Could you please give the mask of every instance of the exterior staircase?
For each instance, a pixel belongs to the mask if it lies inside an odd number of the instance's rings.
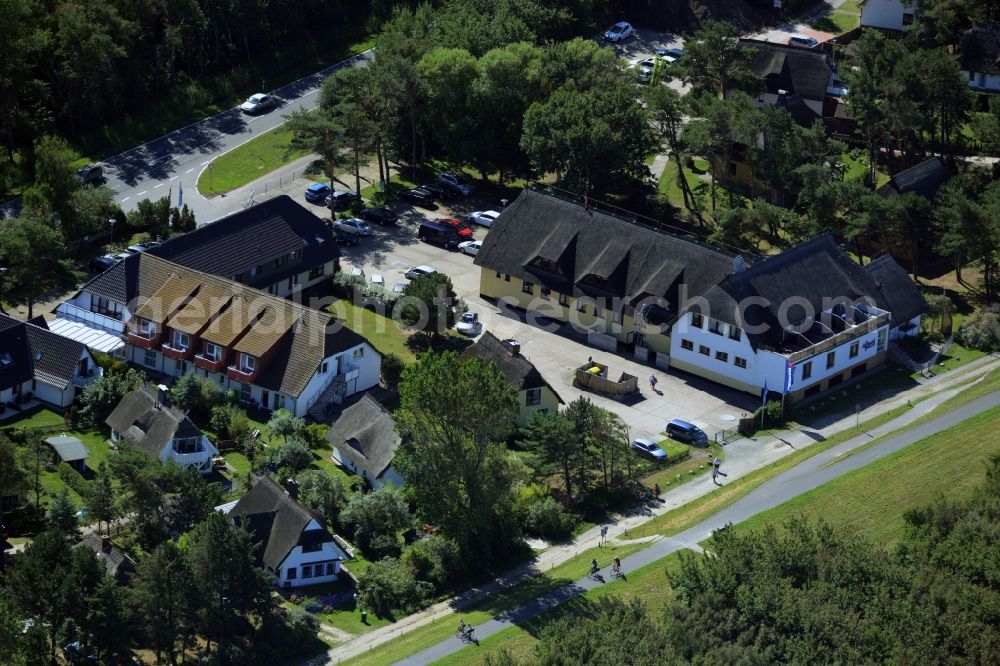
[[[892,343],[889,348],[890,359],[908,368],[913,372],[918,372],[927,377],[933,376],[933,366],[938,363],[941,356],[949,351],[953,343],[953,336],[943,343],[934,343],[930,346],[934,352],[933,356],[929,360],[922,362],[917,362],[898,344]]]
[[[335,376],[319,396],[311,407],[307,410],[307,414],[310,418],[319,423],[330,423],[339,404],[338,399],[343,393],[343,383],[339,376]]]

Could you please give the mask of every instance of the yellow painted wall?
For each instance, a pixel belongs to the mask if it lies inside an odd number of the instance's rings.
[[[530,406],[526,406],[527,391],[521,391],[519,395],[520,405],[520,412],[516,421],[517,427],[523,427],[527,425],[534,413],[540,410],[547,409],[549,413],[556,413],[559,408],[559,401],[554,392],[547,386],[541,388],[541,399],[539,404]]]

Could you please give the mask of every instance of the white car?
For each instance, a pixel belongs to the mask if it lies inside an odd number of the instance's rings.
[[[405,291],[406,287],[406,283],[398,282],[392,286],[392,291],[396,293],[401,293]]]
[[[444,185],[460,193],[464,196],[470,196],[474,190],[473,186],[462,176],[454,173],[443,172],[438,175],[438,181]]]
[[[384,288],[385,282],[383,277],[380,273],[371,274],[370,281],[373,285],[377,285]]]
[[[403,275],[408,279],[413,280],[424,275],[437,272],[435,268],[425,265],[420,265],[407,270]]]
[[[630,67],[635,70],[640,83],[650,83],[655,65],[655,59],[646,59],[644,60],[636,61]]]
[[[353,267],[351,271],[352,276],[364,278],[364,273],[363,269],[357,267]]]
[[[274,107],[274,99],[270,95],[262,93],[257,93],[248,98],[241,106],[240,108],[243,113],[250,114],[261,113]]]
[[[372,234],[372,227],[365,221],[355,218],[339,219],[333,222],[334,227],[339,230],[357,235],[363,235],[367,236]]]
[[[471,256],[476,256],[480,250],[482,242],[477,240],[470,241],[466,241],[459,243],[458,247],[459,251]]]
[[[487,211],[477,211],[470,214],[469,218],[469,222],[475,224],[486,227],[490,227],[500,214],[501,213],[491,210]]]
[[[630,23],[622,21],[616,24],[609,29],[604,33],[604,38],[610,41],[618,42],[626,39],[633,35],[633,28]]]
[[[456,325],[456,330],[463,335],[473,336],[478,335],[481,325],[478,319],[478,314],[472,311],[468,311],[463,313]]]

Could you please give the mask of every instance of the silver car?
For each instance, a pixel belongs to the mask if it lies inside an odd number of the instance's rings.
[[[372,234],[372,227],[366,222],[357,218],[350,218],[348,219],[338,219],[333,222],[335,229],[357,235],[363,235],[367,236]]]
[[[251,114],[261,113],[270,109],[274,106],[274,98],[267,94],[261,93],[257,93],[248,98],[240,107],[242,113]]]

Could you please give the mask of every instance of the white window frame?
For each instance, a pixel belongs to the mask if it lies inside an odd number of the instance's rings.
[[[179,350],[186,351],[190,348],[191,338],[189,334],[176,330],[173,331],[172,347]]]
[[[218,362],[222,357],[222,347],[216,343],[206,341],[203,354],[205,358],[213,362]]]
[[[246,353],[241,353],[240,358],[240,363],[239,368],[242,373],[251,373],[256,371],[256,357]]]

